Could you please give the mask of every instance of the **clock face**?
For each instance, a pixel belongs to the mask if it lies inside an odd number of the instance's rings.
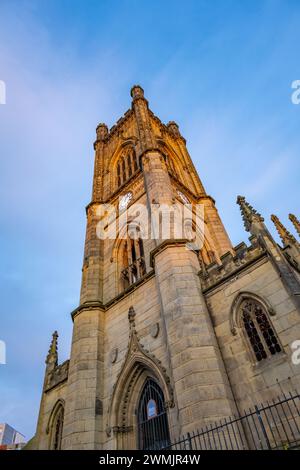
[[[133,193],[129,192],[125,194],[120,198],[119,205],[119,209],[122,210],[126,209],[126,208],[131,200],[133,195],[131,194]]]
[[[177,190],[177,193],[183,203],[187,204],[191,203],[190,202],[186,196],[186,195],[181,192],[182,191]]]

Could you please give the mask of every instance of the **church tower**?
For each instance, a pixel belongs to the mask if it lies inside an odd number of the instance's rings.
[[[227,289],[227,297],[242,290],[240,270],[261,257],[268,247],[259,244],[260,234],[254,233],[250,250],[243,244],[233,247],[220,218],[213,198],[206,193],[197,173],[177,124],[172,121],[165,125],[151,111],[142,88],[137,85],[131,88],[132,106],[109,131],[105,124],[99,124],[96,130],[94,174],[91,202],[86,207],[87,222],[79,306],[72,312],[73,334],[70,360],[58,365],[57,332],[53,337],[48,356],[37,431],[31,447],[43,449],[148,449],[166,446],[183,434],[238,412],[243,398],[230,371],[231,364],[228,355],[228,343],[232,347],[238,327],[230,316],[230,308],[220,296],[220,283]],[[289,281],[295,291],[297,282],[296,265],[289,265]],[[279,249],[267,233],[266,238],[275,259]],[[299,254],[299,244],[293,239],[292,256]],[[280,262],[286,270],[287,257],[281,255]],[[278,340],[278,353],[283,352],[284,344]],[[291,288],[284,286],[292,297]],[[231,281],[231,286],[227,288],[225,283]],[[239,275],[235,270],[239,262]]]

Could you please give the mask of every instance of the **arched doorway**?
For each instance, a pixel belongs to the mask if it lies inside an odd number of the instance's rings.
[[[164,448],[170,444],[170,438],[167,414],[166,412],[163,393],[158,383],[149,377],[146,381],[141,394],[138,409],[138,447],[142,450],[156,450]]]

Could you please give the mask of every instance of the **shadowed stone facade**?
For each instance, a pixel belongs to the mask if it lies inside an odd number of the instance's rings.
[[[250,234],[249,245],[243,243],[233,247],[217,211],[214,200],[206,193],[187,150],[185,141],[175,121],[164,125],[150,110],[141,86],[134,86],[131,91],[132,107],[109,131],[105,124],[99,124],[96,131],[94,177],[91,203],[86,207],[87,223],[79,307],[72,312],[73,335],[70,359],[59,366],[55,331],[46,362],[46,369],[36,433],[29,446],[36,449],[134,449],[143,446],[139,413],[143,387],[148,382],[156,385],[164,401],[163,412],[171,441],[199,427],[240,412],[247,407],[300,387],[300,365],[294,365],[291,359],[293,341],[300,339],[300,249],[297,241],[276,217],[271,216],[282,241],[282,246],[278,245],[266,228],[263,218],[240,196],[238,200],[246,229]],[[187,249],[187,238],[172,236],[164,240],[160,233],[156,237],[132,241],[116,235],[115,239],[99,239],[97,228],[103,217],[102,204],[110,204],[116,209],[117,217],[121,217],[121,204],[126,203],[128,209],[137,203],[143,205],[151,217],[155,207],[172,206],[187,202],[193,207],[200,204],[204,207],[200,249]],[[299,233],[299,221],[293,214],[290,219]],[[128,223],[134,223],[134,216],[130,216]]]

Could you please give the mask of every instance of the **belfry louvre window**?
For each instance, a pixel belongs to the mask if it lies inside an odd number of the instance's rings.
[[[242,325],[244,328],[246,335],[257,361],[259,362],[270,356],[274,356],[282,350],[274,330],[268,318],[268,314],[262,304],[255,300],[250,298],[244,300],[240,306],[241,312]]]
[[[138,431],[139,449],[144,450],[158,450],[168,446],[170,443],[170,439],[167,415],[164,403],[164,395],[159,385],[152,379],[148,378],[144,386],[141,396],[138,409]]]
[[[136,156],[135,152],[133,148],[128,148],[120,158],[117,165],[117,185],[118,187],[125,183],[137,170],[138,168]]]

